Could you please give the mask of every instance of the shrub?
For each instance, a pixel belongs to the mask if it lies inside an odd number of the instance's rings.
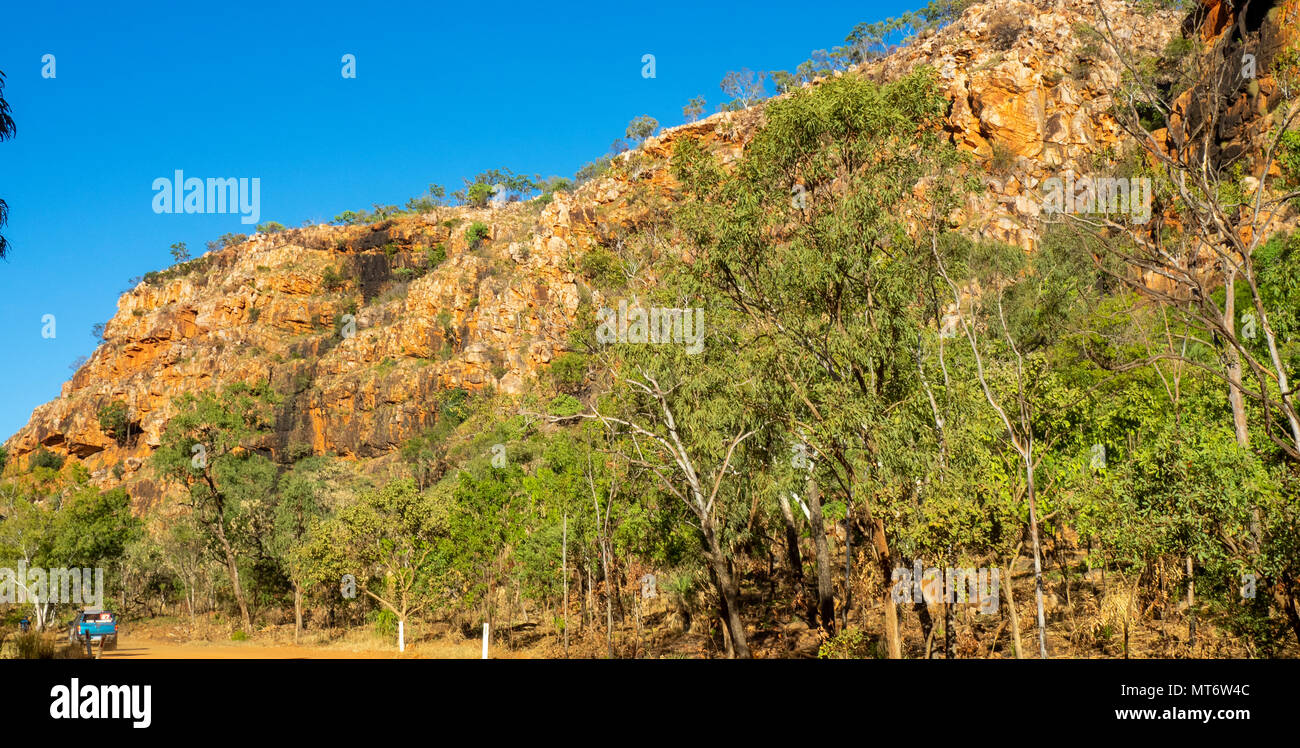
[[[52,640],[38,632],[31,631],[14,636],[14,659],[55,659],[55,648]]]
[[[583,410],[581,402],[571,395],[567,394],[560,394],[551,401],[548,407],[549,414],[561,417],[567,417],[575,415]]]
[[[101,430],[115,439],[119,445],[124,444],[127,438],[128,426],[128,410],[126,404],[120,401],[114,401],[99,409],[97,416]]]
[[[398,246],[394,243],[390,242],[383,245],[382,250],[387,257],[390,258],[394,257],[398,251]]]
[[[586,182],[600,177],[606,174],[610,169],[612,160],[608,157],[602,157],[581,167],[575,175],[574,180],[575,186],[579,186]]]
[[[241,630],[235,630],[230,637],[232,641],[246,641],[248,638],[247,634]]]
[[[639,145],[645,142],[648,138],[652,136],[659,126],[658,121],[652,117],[645,115],[641,115],[630,121],[625,132],[625,136]]]
[[[624,278],[619,270],[617,258],[610,252],[602,248],[596,248],[585,254],[580,263],[580,269],[583,275],[590,279],[599,287],[605,288],[618,287],[624,284]]]
[[[703,96],[698,96],[691,99],[688,103],[682,110],[684,116],[688,122],[693,122],[699,119],[705,108],[707,102]]]
[[[281,232],[287,230],[284,225],[274,221],[269,221],[256,225],[256,232],[266,234]]]
[[[402,267],[393,271],[393,276],[401,281],[408,281],[416,276],[416,271],[414,268],[406,267]]]
[[[44,447],[39,447],[34,454],[30,463],[33,468],[48,468],[57,471],[61,469],[64,464],[66,458],[49,451]]]
[[[1284,178],[1289,185],[1295,185],[1300,184],[1300,131],[1292,130],[1283,134],[1279,146],[1277,160],[1282,171]]]
[[[548,371],[557,392],[573,394],[584,384],[587,365],[585,355],[573,352],[561,354],[552,361]]]
[[[261,309],[257,307],[254,307],[249,310],[249,319],[250,323],[256,323],[260,317],[260,313]]]
[[[340,290],[346,288],[349,284],[349,278],[339,270],[332,266],[326,268],[322,273],[321,277],[324,288],[331,291]]]
[[[444,244],[440,243],[430,248],[426,251],[426,267],[431,269],[439,265],[447,259],[447,252]]]
[[[301,460],[314,455],[314,449],[310,444],[302,442],[291,442],[286,450],[285,455],[289,463],[296,463]]]
[[[839,633],[824,640],[819,648],[818,657],[824,659],[861,659],[873,655],[871,644],[861,630],[854,627],[848,627]]]
[[[487,225],[478,221],[474,221],[467,229],[465,233],[465,237],[471,248],[477,248],[480,242],[488,238],[490,232]]]
[[[1004,176],[1010,173],[1016,163],[1016,155],[1011,148],[1001,143],[994,143],[992,146],[992,151],[989,164],[990,171],[995,174]]]
[[[493,193],[492,186],[482,182],[478,182],[469,186],[466,191],[466,202],[473,207],[481,208],[486,206]]]
[[[374,626],[376,634],[387,639],[397,636],[397,615],[386,609],[380,609],[372,612],[371,619]]]

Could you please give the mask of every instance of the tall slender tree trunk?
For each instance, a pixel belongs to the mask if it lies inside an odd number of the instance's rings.
[[[606,631],[608,658],[613,659],[615,655],[612,641],[613,627],[613,619],[611,594],[613,594],[613,585],[605,544],[601,541],[601,553],[602,569],[605,580],[605,602],[607,622]]]
[[[892,576],[892,560],[891,553],[885,533],[884,521],[878,517],[873,517],[873,544],[883,581],[882,585],[881,600],[884,613],[884,627],[889,659],[901,659],[902,655],[897,603],[893,600],[891,580]]]
[[[931,646],[934,623],[933,619],[929,612],[928,605],[923,599],[914,602],[916,609],[922,632],[923,648],[922,646],[923,659],[931,659]]]
[[[1186,558],[1186,566],[1187,580],[1186,593],[1188,609],[1189,643],[1189,648],[1194,648],[1196,644],[1196,618],[1194,594],[1194,579],[1193,575],[1194,569],[1192,556],[1188,555]]]
[[[219,516],[213,524],[222,549],[227,568],[227,572],[232,584],[232,590],[239,608],[245,632],[251,635],[252,631],[251,617],[240,581],[240,577],[234,552],[225,532],[224,526]]]
[[[1281,586],[1282,607],[1296,637],[1298,643],[1300,643],[1300,608],[1297,604],[1297,598],[1293,590],[1295,586],[1295,580],[1284,570],[1280,576]]]
[[[945,614],[944,627],[945,657],[948,659],[956,659],[956,637],[955,633],[956,625],[956,605],[952,602],[945,601],[944,606]]]
[[[1005,583],[1003,587],[1006,599],[1010,624],[1014,655],[1016,659],[1023,659],[1023,654],[1020,631],[1018,611],[1014,597],[1012,569],[1012,564],[1008,563],[1005,568]]]
[[[1035,595],[1037,614],[1039,649],[1040,658],[1047,659],[1047,654],[1045,639],[1045,621],[1043,597],[1042,569],[1037,517],[1036,494],[1034,483],[1034,470],[1032,458],[1032,440],[1026,448],[1024,460],[1026,467],[1028,503],[1029,504],[1031,540],[1034,557]]]
[[[1229,344],[1224,344],[1227,374],[1230,383],[1229,394],[1234,430],[1239,446],[1247,447],[1249,443],[1249,435],[1243,394],[1241,389],[1242,381],[1242,367],[1239,352]],[[1235,298],[1232,290],[1235,283],[1235,269],[1225,265],[1225,305],[1221,321],[1230,336],[1234,334],[1236,321]]]
[[[568,615],[569,595],[568,587],[569,581],[568,577],[567,556],[567,512],[563,518],[562,541],[562,572],[563,586],[564,646],[565,658],[568,659],[569,633]]]
[[[843,619],[843,628],[848,629],[852,602],[852,561],[853,555],[852,534],[853,530],[852,517],[852,497],[851,492],[846,498],[845,521],[845,599]]]
[[[792,585],[795,590],[803,590],[804,573],[800,549],[798,532],[789,498],[785,493],[779,492],[778,498],[781,509],[785,527],[785,539],[787,550],[787,559],[792,579]],[[817,616],[816,605],[810,597],[804,596],[806,601],[805,612],[805,618],[809,626],[815,626]]]
[[[829,634],[835,633],[834,599],[831,578],[831,565],[823,518],[820,490],[815,481],[810,478],[807,485],[807,501],[809,508],[809,519],[816,552],[817,570],[817,604],[820,627]]]
[[[302,588],[300,584],[296,582],[294,584],[294,601],[295,623],[295,644],[299,644],[303,623],[302,594]]]
[[[747,643],[744,627],[739,612],[739,596],[735,578],[728,566],[718,536],[711,520],[706,518],[702,525],[708,560],[719,591],[723,609],[723,615],[734,656],[741,659],[751,659],[752,655]]]

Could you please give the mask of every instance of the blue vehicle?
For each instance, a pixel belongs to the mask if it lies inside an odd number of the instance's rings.
[[[84,643],[89,651],[92,645],[97,643],[101,645],[102,649],[111,650],[116,649],[117,641],[117,614],[96,608],[86,608],[70,623],[69,632],[69,640],[74,643]]]

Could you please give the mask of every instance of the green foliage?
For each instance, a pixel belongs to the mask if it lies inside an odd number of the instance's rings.
[[[113,401],[100,408],[97,414],[99,426],[103,432],[113,437],[120,446],[127,442],[129,421],[127,406],[123,401]]]
[[[490,233],[489,227],[485,224],[476,220],[466,229],[465,238],[471,248],[477,248],[480,243],[489,237]]]
[[[576,415],[584,410],[581,402],[571,395],[566,393],[561,393],[554,398],[548,405],[548,413],[555,416],[564,417],[568,417]]]
[[[426,267],[429,269],[435,268],[447,259],[447,252],[444,244],[438,243],[426,251]]]
[[[258,555],[264,528],[271,527],[277,468],[261,450],[271,434],[277,397],[265,382],[254,385],[234,384],[217,393],[186,394],[174,400],[175,414],[164,430],[150,462],[159,479],[184,491],[194,521],[222,558],[246,626],[252,625],[238,567],[241,561]]]
[[[184,277],[193,273],[200,273],[204,271],[210,266],[212,259],[209,254],[201,257],[179,263],[165,270],[148,272],[142,277],[143,281],[151,286],[156,287],[171,279]]]
[[[556,390],[562,393],[572,394],[580,390],[585,381],[587,366],[586,356],[576,352],[566,352],[554,358],[550,363],[549,374]]]
[[[872,655],[870,644],[866,636],[860,629],[850,627],[839,633],[824,640],[818,649],[818,657],[822,659],[861,659]]]
[[[273,221],[269,221],[257,225],[256,230],[258,233],[267,234],[282,232],[288,229],[281,223]]]
[[[696,96],[689,101],[682,111],[684,116],[688,122],[693,122],[699,119],[705,109],[707,102],[703,96]]]
[[[1293,187],[1300,186],[1300,130],[1287,130],[1280,138],[1276,159],[1282,171],[1286,184]]]
[[[466,190],[466,203],[473,207],[481,208],[486,206],[488,201],[492,195],[492,185],[480,182],[476,182],[468,186]]]
[[[475,176],[473,180],[465,179],[466,188],[457,192],[453,195],[463,203],[476,208],[486,207],[489,200],[496,196],[503,200],[514,201],[538,188],[537,176],[516,175],[509,169],[492,169]]]
[[[143,523],[131,513],[130,496],[120,487],[101,493],[88,486],[76,494],[62,508],[54,520],[50,553],[52,559],[67,567],[90,568],[101,566],[121,558],[130,544],[141,535]]]
[[[580,186],[585,183],[592,180],[606,175],[609,171],[611,167],[611,159],[607,156],[600,158],[581,167],[575,175],[574,180],[575,186]]]
[[[351,279],[347,274],[332,266],[326,268],[322,273],[321,279],[323,287],[329,291],[337,291],[346,289],[351,284]]]
[[[347,572],[356,575],[358,589],[403,621],[415,611],[446,599],[448,575],[447,560],[453,546],[449,530],[452,507],[443,494],[417,491],[414,481],[400,480],[361,495],[355,504],[343,508],[313,533],[313,540],[302,555],[313,577],[325,583],[335,582]]]
[[[43,446],[38,448],[33,453],[29,463],[30,467],[47,469],[55,471],[61,470],[64,464],[66,458],[58,455],[48,450]]]
[[[654,134],[659,125],[658,121],[652,117],[645,115],[641,115],[630,121],[626,129],[625,136],[638,145],[642,143]]]
[[[596,287],[604,289],[613,289],[625,286],[627,281],[617,257],[607,250],[601,247],[596,247],[584,254],[578,267],[583,275],[592,280]]]
[[[756,72],[744,67],[741,71],[729,71],[719,85],[725,95],[731,97],[731,101],[723,105],[722,109],[731,110],[741,110],[753,105],[766,96],[764,80],[768,74],[760,71]]]

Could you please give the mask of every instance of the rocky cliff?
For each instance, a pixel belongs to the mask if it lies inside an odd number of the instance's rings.
[[[329,452],[362,460],[381,458],[431,423],[438,392],[457,387],[521,393],[563,349],[582,300],[593,293],[577,269],[584,253],[658,218],[675,194],[667,160],[676,139],[695,138],[726,159],[736,158],[763,117],[761,105],[667,130],[635,152],[617,157],[612,171],[548,202],[512,203],[496,209],[446,208],[363,226],[312,226],[251,238],[150,278],[122,296],[101,345],[63,388],[60,398],[36,408],[29,423],[6,442],[14,471],[40,446],[81,460],[100,486],[132,483],[145,498],[157,493],[141,466],[159,440],[178,395],[268,378],[282,395],[275,450]],[[1087,30],[1108,26],[1140,56],[1160,55],[1185,18],[1172,10],[1146,10],[1115,0],[1034,3],[996,0],[969,8],[958,21],[863,69],[866,74],[890,80],[922,64],[934,66],[952,103],[947,126],[956,144],[981,158],[987,190],[957,217],[970,233],[1033,248],[1039,237],[1037,183],[1062,169],[1086,170],[1099,159],[1112,158],[1124,135],[1108,112],[1123,69],[1116,54]],[[104,433],[98,411],[113,401],[125,403],[131,428],[123,439]],[[1226,22],[1219,3],[1211,1],[1195,22],[1212,27]],[[488,237],[471,245],[465,230],[476,220],[488,226]]]

